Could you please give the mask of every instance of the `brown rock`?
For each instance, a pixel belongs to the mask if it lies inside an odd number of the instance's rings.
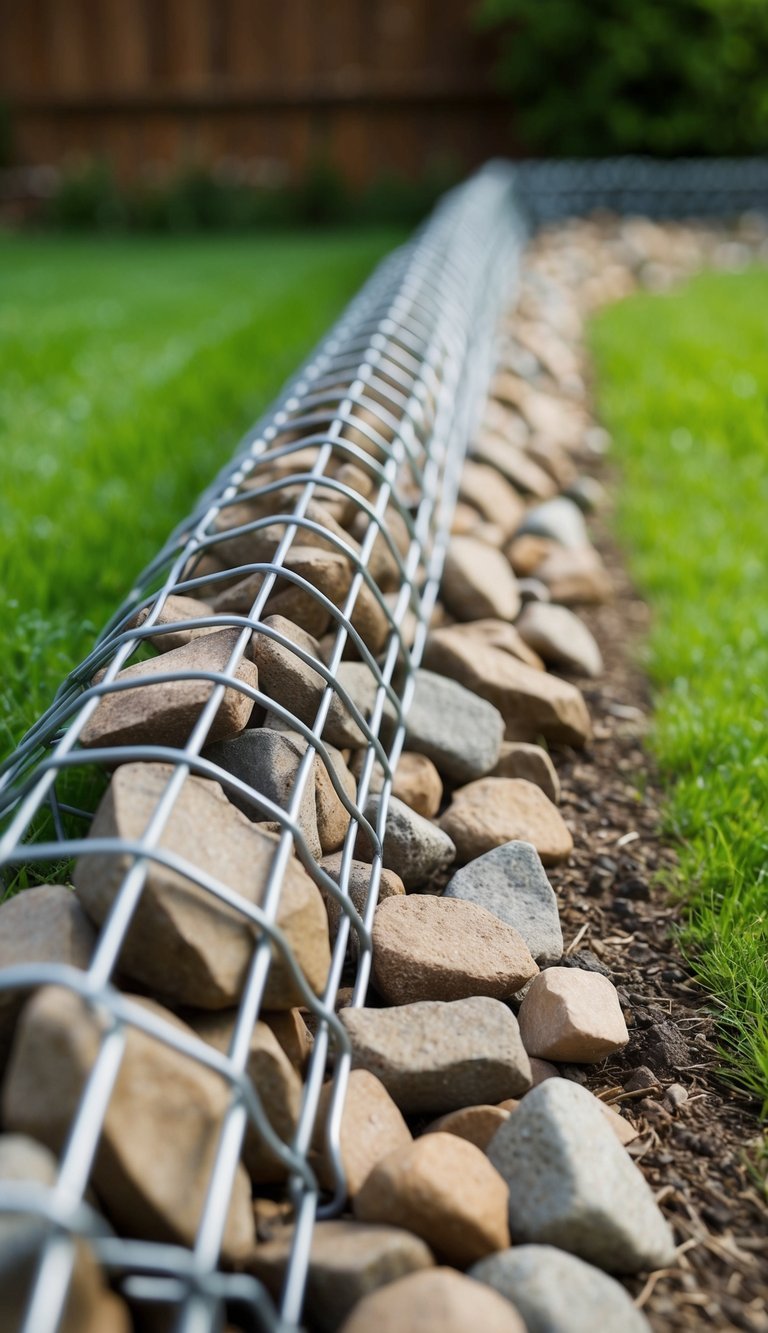
[[[438,1114],[481,1103],[494,1103],[526,1091],[531,1086],[530,1064],[520,1041],[516,1017],[505,1004],[492,998],[474,997],[451,1002],[423,1002],[386,1009],[345,1009],[339,1014],[351,1040],[353,1067],[371,1070],[383,1083],[403,1112]]]
[[[125,746],[136,744],[183,746],[187,741],[215,686],[207,680],[183,678],[184,673],[205,671],[224,672],[241,632],[233,628],[210,633],[150,660],[134,664],[117,673],[116,682],[136,681],[135,687],[103,695],[80,735],[80,742],[87,747]],[[253,710],[253,699],[235,687],[228,687],[208,732],[208,741],[221,740],[239,734],[245,727]],[[258,689],[258,673],[251,662],[243,659],[232,674],[251,689]],[[153,675],[178,671],[182,678],[169,683],[151,683]]]
[[[480,639],[484,643],[507,653],[525,664],[538,670],[544,670],[544,664],[539,655],[530,648],[514,625],[495,619],[482,619],[451,627],[452,634],[458,635],[462,634]]]
[[[315,813],[318,833],[323,856],[335,852],[343,843],[351,817],[335,788],[330,771],[318,751],[313,766],[315,792]],[[356,795],[356,782],[340,751],[326,740],[325,745],[329,755],[333,772],[350,801],[354,803]],[[284,729],[274,714],[269,718],[278,722],[278,727],[303,754],[309,744],[305,737],[299,732]]]
[[[520,600],[514,575],[502,553],[471,537],[459,536],[452,538],[447,553],[441,589],[441,600],[457,620],[468,621],[489,617],[512,621],[520,608]]]
[[[299,658],[290,645],[294,644],[306,653],[320,661],[320,648],[316,641],[298,626],[280,616],[268,616],[264,622],[265,626],[277,632],[287,640],[287,645],[258,632],[253,634],[251,648],[252,656],[258,667],[261,690],[307,725],[312,726],[328,682],[312,667]],[[358,747],[364,744],[364,735],[338,695],[334,695],[322,735],[336,745]]]
[[[378,991],[389,1004],[405,1004],[425,1000],[455,1000],[483,994],[503,1000],[519,991],[539,970],[519,932],[482,907],[459,898],[441,898],[425,895],[390,898],[377,908],[373,928],[373,980]]]
[[[229,1089],[217,1074],[137,1029],[127,1027],[125,1050],[106,1114],[91,1178],[111,1221],[120,1231],[132,1236],[193,1246],[218,1144],[221,1123],[229,1100]],[[60,988],[46,987],[35,995],[22,1013],[3,1091],[3,1117],[9,1129],[28,1134],[58,1153],[66,1140],[87,1077],[98,1054],[105,1027],[78,996]],[[247,1257],[255,1240],[248,1181],[244,1169],[237,1169],[223,1245],[225,1261],[233,1264]],[[180,1019],[151,1000],[136,999],[136,1003],[191,1039],[194,1034]]]
[[[348,1197],[354,1200],[373,1168],[386,1155],[406,1151],[414,1140],[399,1109],[379,1079],[365,1069],[353,1069],[350,1073],[343,1106],[339,1137],[341,1158]],[[321,1183],[326,1189],[333,1190],[335,1183],[331,1160],[327,1147],[325,1134],[333,1088],[333,1083],[326,1083],[321,1092],[312,1143],[314,1165]]]
[[[509,1098],[498,1103],[498,1109],[505,1111],[509,1114],[513,1112],[519,1107],[521,1099]]]
[[[540,736],[550,741],[583,747],[591,733],[590,719],[582,694],[573,684],[527,666],[507,653],[447,628],[432,632],[427,641],[424,662],[429,669],[448,675],[495,705],[504,718],[507,739],[536,741]]]
[[[511,840],[522,840],[533,844],[545,866],[554,865],[568,858],[573,848],[573,840],[559,812],[539,787],[525,780],[491,777],[478,780],[455,792],[450,806],[439,823],[456,844],[458,859],[467,862]]]
[[[452,1134],[432,1133],[417,1140],[408,1148],[385,1157],[374,1167],[352,1204],[358,1220],[401,1226],[421,1237],[437,1256],[459,1267],[465,1267],[486,1255],[509,1246],[508,1209],[508,1187],[481,1151],[471,1143]]]
[[[437,1132],[452,1134],[468,1141],[484,1152],[493,1136],[508,1117],[510,1111],[502,1105],[487,1104],[464,1108],[446,1115],[428,1125],[424,1133],[433,1133]]]
[[[480,516],[477,510],[471,505],[459,500],[455,505],[451,527],[451,533],[455,535],[471,535],[480,522]]]
[[[233,906],[223,903],[179,872],[151,861],[145,884],[128,930],[119,963],[126,973],[177,1002],[200,1008],[225,1008],[238,1002],[260,929]],[[260,905],[279,839],[251,822],[228,801],[217,783],[188,776],[176,800],[158,846],[220,882],[247,904]],[[319,890],[294,857],[287,866],[276,917],[310,986],[319,994],[325,984],[330,958],[327,918]],[[92,837],[118,837],[135,841],[141,837],[173,772],[169,765],[129,763],[116,771],[97,811],[90,832]],[[80,901],[93,921],[102,925],[134,860],[131,853],[118,854],[100,853],[80,856],[73,876]],[[306,1002],[279,953],[275,950],[264,997],[266,1008],[283,1009]]]
[[[295,1008],[281,1012],[263,1011],[261,1018],[271,1030],[293,1066],[303,1072],[312,1049],[312,1039],[300,1010]]]
[[[558,804],[560,800],[560,784],[558,774],[548,753],[542,747],[526,742],[507,741],[502,743],[502,749],[497,763],[488,776],[497,777],[523,779],[539,787],[553,804]]]
[[[603,664],[601,653],[593,635],[580,619],[566,607],[539,602],[529,602],[523,609],[516,626],[524,640],[549,664],[594,678],[602,674]]]
[[[365,862],[352,860],[348,882],[350,899],[359,913],[363,916],[370,891],[371,865]],[[379,902],[394,896],[405,895],[405,887],[400,877],[394,871],[382,868],[380,875],[378,898]],[[335,943],[342,911],[338,901],[327,891],[321,890],[328,915],[331,944]],[[322,859],[321,866],[335,882],[339,883],[341,868],[342,853],[336,853]],[[351,927],[348,944],[348,950],[351,960],[358,956],[357,933]]]
[[[514,538],[505,549],[505,553],[512,568],[518,577],[531,577],[546,558],[551,554],[563,550],[556,541],[547,537],[526,533]]]
[[[281,615],[302,625],[308,633],[318,635],[324,633],[331,621],[331,614],[310,589],[315,588],[336,605],[340,605],[348,593],[352,579],[352,569],[348,558],[340,553],[311,546],[297,544],[291,546],[282,561],[282,566],[311,585],[309,590],[285,577],[278,577],[270,592],[262,615]],[[262,572],[253,572],[235,585],[222,591],[213,602],[216,612],[248,615],[263,585],[266,575]]]
[[[335,1333],[344,1318],[380,1288],[433,1265],[433,1258],[426,1244],[408,1231],[395,1227],[370,1225],[346,1219],[321,1221],[313,1227],[305,1305],[310,1326],[319,1333]],[[265,1244],[257,1246],[249,1263],[249,1269],[260,1279],[275,1298],[279,1298],[293,1238],[293,1229],[285,1226]],[[374,1333],[374,1326],[370,1326],[365,1333]]]
[[[179,622],[192,621],[212,616],[214,612],[213,607],[206,602],[185,596],[169,595],[165,600],[161,609],[153,624],[159,626],[169,626]],[[216,631],[214,626],[209,625],[185,630],[170,630],[149,636],[149,641],[159,652],[164,653],[184,646],[192,640],[209,635]],[[140,627],[144,625],[153,607],[143,607],[129,623],[129,628]]]
[[[472,456],[491,466],[519,492],[543,500],[556,494],[557,486],[547,471],[521,449],[491,430],[486,429],[481,432],[472,449]]]
[[[303,1091],[302,1081],[267,1022],[257,1021],[251,1034],[246,1072],[258,1096],[271,1127],[284,1144],[289,1144],[297,1127]],[[286,1179],[288,1173],[282,1161],[268,1146],[255,1126],[249,1123],[243,1148],[243,1160],[251,1180],[260,1184],[280,1182]],[[238,1011],[223,1011],[216,1013],[197,1013],[190,1021],[193,1028],[202,1039],[224,1055],[228,1052]]]
[[[530,1062],[532,1077],[532,1086],[535,1086],[549,1078],[560,1076],[560,1072],[555,1065],[545,1060],[533,1057]]]
[[[437,1333],[465,1333],[474,1329],[482,1329],[484,1333],[525,1333],[525,1326],[511,1303],[492,1289],[448,1268],[440,1268],[422,1273],[417,1273],[386,1286],[361,1300],[338,1333]]]
[[[609,600],[612,590],[610,578],[598,553],[590,546],[577,549],[566,549],[555,546],[531,572],[548,587],[553,601],[567,605],[582,604],[599,604]]]
[[[539,975],[531,985],[522,1003],[519,1016],[522,1039],[529,1055],[548,1060],[559,1060],[577,1063],[596,1063],[625,1046],[629,1038],[617,992],[610,980],[601,974],[568,967],[552,967]]]
[[[0,906],[0,969],[27,963],[60,963],[84,970],[88,967],[96,938],[93,928],[72,890],[62,885],[44,885],[23,890]],[[30,995],[30,990],[2,989],[0,993],[0,1074],[5,1067],[18,1017]]]
[[[524,515],[525,507],[512,485],[493,467],[481,462],[467,460],[464,465],[460,486],[460,498],[475,508],[483,518],[499,528],[503,539],[517,529]]]
[[[392,791],[395,797],[401,800],[417,813],[428,819],[436,816],[441,803],[443,788],[440,776],[434,764],[427,756],[405,750],[401,755],[395,772]]]

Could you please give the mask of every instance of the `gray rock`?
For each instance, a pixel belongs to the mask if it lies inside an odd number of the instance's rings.
[[[523,1318],[528,1333],[593,1333],[597,1327],[601,1333],[651,1333],[648,1321],[635,1307],[627,1291],[617,1282],[598,1269],[563,1251],[547,1245],[522,1245],[487,1257],[473,1266],[468,1275],[493,1288],[513,1303]]]
[[[409,890],[427,883],[452,863],[457,852],[452,839],[438,827],[396,798],[391,797],[387,812],[383,848],[383,862],[385,867],[395,871]],[[368,836],[361,828],[356,842],[356,855],[362,859],[371,859],[372,849]],[[381,797],[377,794],[367,802],[364,813],[369,822],[376,828]]]
[[[424,669],[416,671],[415,689],[407,717],[406,748],[429,757],[442,775],[460,785],[490,772],[498,757],[504,733],[504,721],[498,709],[453,680]]]
[[[589,513],[600,507],[605,503],[606,493],[604,486],[595,478],[588,475],[579,475],[568,487],[565,493],[583,512]]]
[[[384,1009],[345,1009],[338,1014],[352,1042],[353,1067],[367,1069],[379,1078],[404,1113],[422,1112],[435,1115],[477,1104],[494,1104],[527,1091],[532,1081],[530,1063],[522,1045],[516,1018],[503,1002],[489,997],[475,997],[449,1002],[425,1001]]]
[[[538,854],[529,842],[511,841],[478,857],[457,871],[445,889],[444,897],[464,899],[479,905],[519,932],[537,963],[557,962],[563,955],[563,940],[556,898]]]
[[[532,603],[524,608],[517,622],[517,629],[527,644],[535,650],[547,664],[562,668],[594,678],[602,674],[603,662],[599,647],[587,626],[567,607],[552,604]]]
[[[514,1241],[552,1244],[610,1272],[633,1273],[668,1265],[674,1260],[675,1246],[671,1229],[658,1208],[648,1184],[615,1135],[591,1093],[569,1080],[552,1078],[536,1086],[492,1139],[487,1152],[491,1161],[510,1184],[510,1229]]]
[[[551,539],[566,547],[574,549],[589,545],[589,537],[582,513],[574,501],[562,496],[557,496],[529,510],[518,530],[518,535],[525,533]]]
[[[283,809],[287,809],[291,800],[298,770],[302,757],[302,750],[286,735],[268,728],[251,728],[232,740],[217,743],[207,748],[203,756]],[[297,821],[305,837],[312,857],[319,859],[322,854],[317,825],[314,773],[310,773],[304,789]],[[263,808],[240,793],[225,787],[225,792],[231,802],[254,822],[268,822],[276,831],[279,826]]]

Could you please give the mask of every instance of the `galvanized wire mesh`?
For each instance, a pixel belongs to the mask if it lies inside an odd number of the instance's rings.
[[[0,991],[62,986],[81,997],[100,1020],[102,1037],[60,1155],[57,1183],[48,1189],[21,1184],[0,1188],[0,1211],[28,1214],[45,1223],[45,1237],[23,1324],[23,1333],[54,1333],[63,1310],[79,1237],[86,1238],[109,1275],[131,1301],[169,1306],[172,1327],[190,1333],[233,1323],[242,1327],[293,1328],[299,1323],[314,1217],[338,1212],[345,1202],[338,1133],[349,1066],[348,1040],[334,1010],[351,932],[358,938],[351,1004],[363,1004],[371,965],[370,930],[378,893],[385,817],[412,689],[437,591],[464,452],[488,385],[495,318],[514,282],[522,228],[511,202],[512,173],[495,166],[449,196],[414,239],[384,262],[139,581],[87,659],[75,670],[0,775],[0,808],[5,820],[0,859],[7,885],[67,880],[73,858],[126,858],[126,867],[86,971],[58,964],[20,964],[0,972]],[[229,1088],[194,1244],[188,1246],[115,1235],[87,1194],[104,1122],[132,1028],[215,1072]],[[154,866],[174,871],[253,926],[253,947],[227,1054],[177,1028],[118,989],[116,978],[123,948]],[[163,845],[163,834],[186,785],[194,776],[212,779],[279,829],[271,866],[259,904]],[[252,1126],[286,1166],[295,1213],[293,1244],[278,1309],[255,1277],[223,1267],[220,1252],[233,1184],[247,1127]],[[317,1026],[293,1140],[283,1143],[270,1125],[246,1068],[249,1044],[276,956],[283,961]],[[221,704],[232,690],[303,736],[305,747],[285,809],[203,755]],[[124,691],[176,684],[182,679],[210,687],[181,743],[81,744],[104,701]],[[340,923],[328,974],[318,995],[308,984],[277,921],[285,875],[294,853],[324,893],[339,904]],[[89,837],[93,803],[89,781],[131,761],[167,765],[161,793],[139,838]],[[309,665],[324,681],[313,718],[300,717],[237,674],[256,631]],[[321,764],[350,817],[337,884],[314,859],[298,817],[314,764]],[[126,679],[118,674],[168,634],[202,629],[232,631],[231,648],[220,670],[161,671]],[[341,785],[326,743],[329,711],[339,699],[364,736],[355,799]],[[302,596],[330,626],[319,657],[266,621],[284,593]],[[352,571],[345,594],[334,603],[291,563],[298,546],[318,544],[342,555]],[[163,616],[169,596],[210,597],[231,586],[233,577],[254,579],[248,608],[175,623]],[[337,1185],[333,1197],[322,1196],[308,1156],[322,1087],[330,1072],[334,1082],[324,1131]],[[360,913],[349,898],[349,873],[360,828],[372,845],[369,891]],[[348,656],[365,664],[371,676],[370,708],[363,709],[337,677]],[[385,777],[374,828],[363,815],[376,763]],[[358,628],[363,604],[385,628],[373,651]],[[377,573],[383,560],[390,572],[387,594]],[[328,525],[327,512],[343,513],[345,526]]]

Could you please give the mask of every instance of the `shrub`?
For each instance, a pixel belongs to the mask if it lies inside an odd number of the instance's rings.
[[[498,79],[512,99],[517,130],[528,151],[579,156],[647,152],[658,155],[740,155],[764,152],[768,146],[768,2],[762,0],[482,0],[477,13],[480,26],[502,29]]]

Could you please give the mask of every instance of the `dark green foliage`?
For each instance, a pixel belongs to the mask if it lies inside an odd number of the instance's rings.
[[[512,98],[515,127],[527,151],[570,156],[646,153],[662,156],[759,154],[768,150],[768,3],[764,0],[482,0],[477,14],[481,26],[502,29],[498,80]]]

